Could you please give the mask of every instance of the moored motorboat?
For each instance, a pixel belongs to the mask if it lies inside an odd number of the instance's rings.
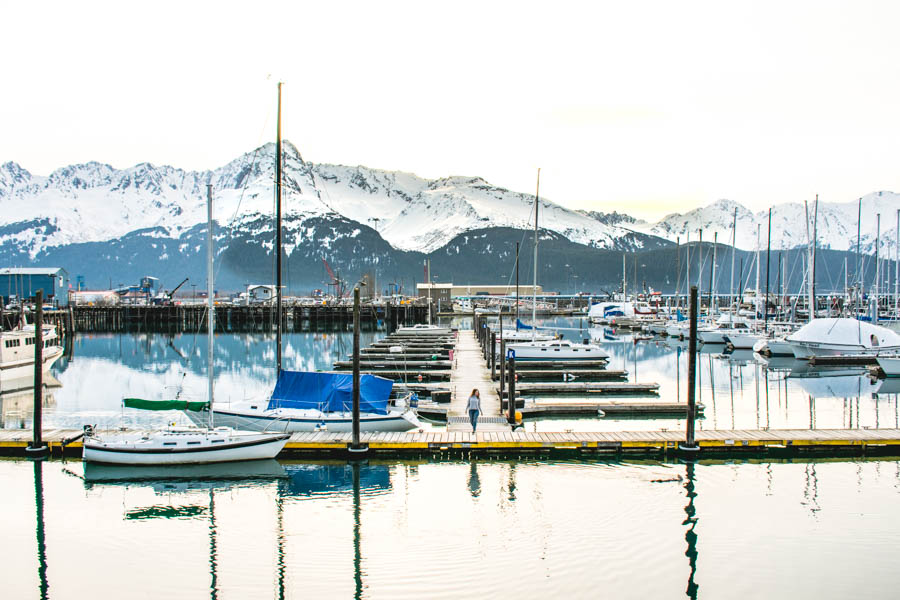
[[[609,354],[597,345],[593,344],[580,344],[571,342],[567,340],[552,340],[548,341],[539,341],[508,344],[506,349],[515,351],[515,360],[599,360],[609,358]]]
[[[36,338],[35,326],[24,324],[24,316],[19,326],[14,329],[0,332],[0,379],[17,379],[34,375],[34,346]],[[50,324],[42,327],[42,339],[44,345],[42,351],[42,372],[48,371],[53,364],[63,355],[64,349],[59,343],[56,328]]]
[[[452,333],[450,328],[436,325],[422,324],[415,324],[417,325],[400,327],[393,333],[400,336],[417,335],[449,335]]]
[[[814,320],[787,337],[786,341],[790,343],[795,357],[805,359],[817,356],[856,355],[875,355],[885,353],[889,354],[900,351],[900,335],[890,329],[851,318],[823,318]]]

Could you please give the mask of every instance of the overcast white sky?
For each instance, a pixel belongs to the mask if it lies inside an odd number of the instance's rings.
[[[4,56],[0,92],[0,162],[11,160],[42,176],[61,166],[95,159],[122,168],[144,161],[193,169],[216,168],[274,137],[275,81],[284,80],[284,133],[308,160],[413,172],[422,176],[477,175],[504,187],[533,193],[536,167],[542,167],[541,195],[568,207],[624,212],[653,219],[729,197],[757,211],[774,203],[811,199],[816,192],[825,201],[850,201],[870,191],[900,189],[900,1],[765,1],[425,2],[28,2],[0,0],[0,55]]]

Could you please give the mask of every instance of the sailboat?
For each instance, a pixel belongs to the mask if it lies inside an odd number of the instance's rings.
[[[208,342],[208,402],[194,402],[183,400],[147,400],[131,398],[123,400],[126,407],[156,410],[184,410],[205,414],[206,420],[202,427],[172,427],[146,432],[119,432],[107,435],[95,432],[91,426],[84,426],[83,461],[127,465],[170,465],[197,464],[274,458],[284,447],[290,436],[282,433],[237,430],[222,426],[213,428],[211,407],[213,400],[213,337],[215,318],[213,283],[213,256],[212,191],[208,185],[208,299],[209,321],[207,334]]]
[[[534,266],[531,341],[510,343],[505,347],[514,352],[516,360],[597,360],[609,358],[609,354],[595,344],[579,344],[564,340],[538,340],[536,328],[537,295],[538,243],[539,182],[540,178],[540,169],[538,169],[534,210],[535,214],[534,229]]]
[[[211,405],[211,410],[217,423],[259,431],[307,432],[318,431],[351,432],[353,427],[352,410],[352,376],[346,373],[330,372],[308,372],[283,370],[281,363],[282,314],[281,271],[281,173],[282,155],[281,132],[281,82],[278,87],[278,110],[275,166],[276,210],[276,329],[276,360],[277,380],[272,394],[267,398],[237,402],[226,405]],[[390,397],[393,381],[365,373],[360,378],[360,431],[402,432],[423,427],[408,399],[402,399],[390,405]],[[196,422],[197,417],[188,412],[188,416]]]

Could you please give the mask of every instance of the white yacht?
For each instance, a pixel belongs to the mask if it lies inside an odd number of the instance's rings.
[[[399,327],[395,332],[396,335],[449,335],[452,333],[450,328],[436,325],[422,324],[417,324],[413,326],[409,326]]]
[[[34,358],[36,334],[34,325],[27,325],[23,323],[13,330],[0,332],[0,379],[9,380],[32,376],[34,372]],[[59,343],[57,332],[54,326],[44,325],[42,329],[43,348],[42,353],[42,371],[46,372],[62,356],[64,349]]]
[[[726,343],[725,336],[729,335],[744,333],[748,332],[750,328],[748,322],[741,317],[735,316],[730,313],[723,313],[712,326],[698,327],[698,338],[701,342],[709,344],[722,344]]]
[[[580,344],[571,342],[567,340],[550,340],[508,344],[506,349],[514,351],[516,360],[599,360],[608,358],[609,354],[597,345],[593,344]]]
[[[883,353],[891,354],[900,351],[900,335],[890,329],[852,318],[821,318],[812,321],[787,337],[786,341],[791,343],[795,358],[806,359],[817,356],[852,355],[877,355]]]

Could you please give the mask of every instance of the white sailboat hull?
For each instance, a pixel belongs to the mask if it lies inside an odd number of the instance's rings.
[[[108,436],[93,436],[84,438],[83,461],[112,464],[147,465],[201,464],[274,458],[284,447],[290,436],[283,434],[263,433],[217,429],[212,431],[196,430],[176,431],[170,430],[146,433],[112,434]]]
[[[352,413],[325,413],[318,411],[295,409],[286,409],[264,410],[248,408],[213,409],[213,419],[216,424],[251,431],[273,431],[289,433],[327,430],[333,432],[352,432]],[[401,432],[421,428],[422,424],[413,412],[408,410],[403,412],[391,411],[386,415],[367,413],[360,413],[360,432]],[[204,417],[188,412],[188,416],[195,421]]]

